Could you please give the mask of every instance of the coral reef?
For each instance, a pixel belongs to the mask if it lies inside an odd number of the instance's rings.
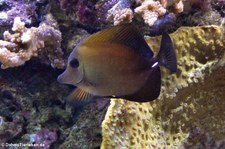
[[[162,16],[166,13],[166,9],[161,5],[159,1],[147,1],[147,0],[143,2],[141,6],[137,7],[135,10],[135,12],[141,15],[142,15],[143,18],[145,22],[146,23],[150,26],[152,26],[158,18]]]
[[[131,2],[128,0],[119,0],[112,8],[107,11],[107,14],[106,18],[108,21],[113,20],[114,25],[117,25],[123,23],[128,23],[132,22],[133,14],[132,10],[130,9],[131,5]]]
[[[88,29],[92,30],[88,33],[92,33],[103,28],[106,28],[110,26],[134,21],[136,24],[140,24],[140,27],[145,34],[152,35],[160,35],[163,31],[167,31],[171,32],[174,31],[181,26],[205,25],[209,25],[214,24],[219,25],[221,22],[221,16],[223,17],[224,8],[223,0],[217,0],[213,1],[207,0],[193,0],[189,1],[175,0],[111,0],[107,1],[105,0],[101,0],[86,2],[88,1],[79,2],[79,0],[67,1],[69,0],[59,0],[61,9],[70,15],[63,15],[56,12],[55,17],[60,16],[60,21],[63,17],[64,23],[68,21],[78,27],[86,30]],[[87,10],[90,15],[84,15],[87,13],[80,13]],[[78,11],[81,7],[83,11]],[[144,25],[143,21],[148,24]],[[55,9],[57,7],[52,7]],[[88,21],[81,21],[86,20]]]
[[[14,118],[13,120],[5,118],[5,117],[0,116],[0,143],[6,143],[7,141],[12,139],[13,138],[17,137],[21,135],[23,131],[23,125],[24,121],[20,119]]]
[[[65,11],[71,18],[77,21],[82,24],[86,25],[92,23],[90,24],[95,24],[97,19],[96,18],[96,13],[95,6],[96,2],[95,1],[83,0],[59,0],[61,9]]]
[[[0,40],[0,60],[2,64],[1,67],[3,69],[10,67],[13,67],[22,65],[27,61],[34,57],[40,56],[43,62],[47,63],[51,63],[51,66],[54,67],[58,68],[62,68],[66,65],[65,64],[63,57],[63,52],[61,48],[61,32],[54,28],[53,26],[54,24],[51,26],[45,23],[39,24],[41,25],[37,28],[33,27],[29,28],[26,28],[24,22],[21,22],[20,18],[15,18],[12,30],[15,32],[12,34],[8,31],[4,31],[4,40]],[[47,57],[46,55],[47,52]]]
[[[59,0],[61,9],[70,15],[66,15],[58,11],[54,11],[55,10],[59,9],[53,1],[51,4],[51,8],[54,4],[53,8],[54,15],[58,20],[60,22],[65,22],[60,25],[67,25],[67,30],[71,30],[71,26],[84,29],[89,33],[93,33],[104,28],[111,26],[134,21],[133,22],[137,25],[139,24],[140,28],[144,34],[153,35],[160,35],[163,31],[172,32],[181,26],[205,25],[209,25],[214,24],[219,25],[222,21],[221,17],[223,13],[223,4],[221,0],[211,1],[208,0],[204,1],[199,0],[199,1],[163,0],[111,0],[107,1],[105,0],[101,0],[86,2],[88,1],[80,2],[77,0],[70,1],[66,0]],[[87,15],[80,13],[79,8],[83,8],[82,10],[88,11],[92,15]],[[84,21],[81,20],[89,20],[89,23]],[[143,21],[148,24],[143,24]],[[88,18],[91,16],[91,19]]]
[[[161,3],[164,8],[173,9],[171,10],[175,13],[179,13],[183,12],[183,9],[184,5],[182,0],[160,0]]]
[[[55,81],[56,75],[53,74],[54,71],[50,67],[46,67],[46,68],[42,65],[38,65],[34,63],[31,65],[29,61],[27,65],[16,69],[8,69],[0,71],[0,106],[2,107],[0,110],[0,115],[3,120],[0,127],[2,128],[0,131],[1,136],[0,141],[2,143],[31,143],[30,138],[31,134],[38,134],[39,130],[44,130],[47,128],[55,131],[57,125],[63,125],[64,127],[68,127],[68,123],[71,121],[69,112],[66,112],[63,108],[63,102],[59,100],[66,94],[62,90]],[[56,117],[61,121],[52,121]],[[55,94],[57,91],[58,95]],[[26,69],[29,67],[31,69]],[[63,89],[66,91],[66,88]]]
[[[65,98],[73,88],[57,84],[56,79],[60,71],[49,66],[50,64],[55,68],[63,68],[71,51],[79,41],[91,34],[108,27],[126,22],[132,22],[145,35],[159,35],[163,31],[172,32],[182,26],[194,26],[215,24],[219,25],[224,21],[225,4],[223,0],[102,0],[0,0],[0,33],[1,37],[0,44],[0,63],[3,68],[15,67],[11,69],[0,69],[0,148],[3,149],[2,143],[45,143],[45,148],[99,148],[102,140],[101,125],[109,103],[109,99],[98,99],[82,103],[66,103]],[[225,148],[224,115],[224,70],[224,22],[222,32],[217,26],[182,28],[171,35],[177,50],[179,69],[178,74],[168,75],[167,70],[161,69],[163,75],[161,96],[156,101],[141,104],[113,98],[103,124],[103,139],[102,148],[156,148],[164,146],[168,148]],[[145,38],[156,54],[159,47],[160,37]],[[155,16],[148,21],[149,17],[144,15],[146,13]]]
[[[141,15],[145,22],[146,23],[150,26],[154,25],[154,24],[158,19],[166,14],[167,10],[167,8],[171,7],[175,8],[173,10],[174,13],[179,13],[183,11],[183,2],[180,0],[169,1],[165,0],[161,0],[161,4],[160,1],[146,0],[138,7],[134,9],[135,12]]]
[[[31,25],[36,24],[38,20],[36,16],[37,16],[36,9],[34,2],[30,2],[23,0],[1,0],[0,3],[0,27],[1,25],[0,31],[0,35],[5,29],[9,29],[14,20],[15,17],[20,17],[23,22],[25,22],[26,25]]]
[[[123,23],[131,22],[134,16],[133,11],[136,13],[141,15],[146,23],[151,27],[157,19],[158,20],[162,16],[164,16],[167,10],[172,13],[178,14],[183,11],[183,2],[180,0],[175,0],[171,1],[163,0],[159,1],[149,0],[142,1],[136,0],[112,0],[108,1],[104,0],[89,1],[71,0],[73,1],[64,0],[60,0],[60,8],[70,16],[71,20],[74,20],[79,23],[83,25],[87,25],[90,23],[96,27],[106,24],[112,23],[116,25]]]
[[[189,1],[184,1],[184,7],[185,5],[184,10],[184,11],[188,11],[186,12],[198,9],[202,11],[210,11],[212,9],[211,4],[211,0],[187,0]]]
[[[111,13],[116,11],[110,11],[113,9],[110,9],[108,15],[107,19],[110,20],[109,18],[112,16],[113,18],[114,25],[118,25],[124,23],[128,23],[132,22],[133,14],[132,10],[128,8],[124,8],[126,9],[123,9],[119,11],[116,13]]]
[[[210,24],[220,25],[222,21],[222,19],[219,13],[215,11],[207,11],[209,12],[206,12],[202,13],[204,12],[195,13],[191,16],[190,16],[187,18],[187,22],[190,24],[199,26],[199,25],[203,26],[201,25],[212,25]]]
[[[32,143],[41,144],[44,146],[40,147],[35,147],[38,149],[46,149],[50,148],[51,144],[55,142],[57,139],[57,133],[54,131],[53,131],[46,129],[40,129],[42,130],[37,130],[36,134],[32,134],[31,137],[31,141]]]
[[[178,60],[178,72],[170,76],[168,71],[164,69],[161,70],[163,76],[161,93],[159,98],[153,102],[145,103],[138,103],[126,101],[122,99],[111,99],[111,104],[102,125],[103,137],[102,148],[159,148],[206,148],[206,146],[210,148],[224,148],[225,141],[224,138],[225,133],[224,128],[225,128],[224,109],[225,103],[224,99],[225,95],[225,48],[224,31],[218,26],[206,26],[202,27],[183,27],[171,34],[177,54]],[[160,37],[146,37],[147,42],[152,48],[155,53],[158,50],[160,45]]]
[[[101,124],[105,114],[109,100],[105,99],[101,99],[97,100],[92,103],[76,103],[70,104],[71,106],[66,105],[65,98],[71,90],[68,86],[63,86],[56,82],[56,78],[60,72],[57,71],[46,65],[38,63],[37,59],[25,63],[25,65],[17,68],[1,70],[0,73],[0,107],[1,105],[0,114],[0,143],[33,143],[37,144],[41,143],[45,143],[47,148],[71,148],[71,146],[79,148],[90,148],[99,147],[101,143]],[[1,145],[0,149],[3,149]]]
[[[109,101],[108,99],[98,99],[93,101],[93,102],[86,106],[84,110],[80,115],[81,118],[77,119],[76,118],[76,123],[72,128],[68,136],[64,141],[59,147],[60,149],[71,148],[92,148],[90,149],[96,148],[100,148],[101,140],[102,142],[101,129],[101,124],[104,118],[105,114],[106,113]],[[82,118],[86,117],[85,118],[85,119]]]
[[[178,25],[182,19],[183,22],[179,25],[182,26],[186,25],[191,26],[195,26],[212,25],[212,24],[216,25],[220,25],[223,20],[224,14],[224,9],[223,9],[225,6],[224,1],[222,2],[219,0],[212,1],[210,0],[192,0],[188,1],[184,1],[184,12],[179,15],[178,14],[177,23]]]
[[[212,4],[212,8],[216,10],[220,13],[221,17],[225,17],[225,4],[224,0],[215,0],[211,2]]]

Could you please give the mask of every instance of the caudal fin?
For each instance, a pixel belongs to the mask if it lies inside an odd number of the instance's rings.
[[[170,37],[167,33],[163,33],[162,37],[161,42],[160,50],[157,56],[157,57],[159,64],[167,68],[172,72],[176,72],[177,70],[177,60],[175,51],[173,45],[172,41]]]

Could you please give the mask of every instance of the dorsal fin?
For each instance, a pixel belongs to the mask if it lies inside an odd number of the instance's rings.
[[[88,99],[93,98],[93,95],[79,88],[77,88],[73,90],[71,94],[67,97],[67,100],[70,101],[74,100],[79,101],[87,100]]]
[[[86,39],[83,43],[83,45],[90,46],[88,45],[92,46],[99,42],[102,43],[114,43],[121,44],[127,46],[140,54],[145,57],[150,59],[151,58],[153,57],[153,53],[152,51],[146,42],[144,38],[135,27],[131,24],[123,24],[121,25],[115,26],[108,29],[103,30],[92,35]]]

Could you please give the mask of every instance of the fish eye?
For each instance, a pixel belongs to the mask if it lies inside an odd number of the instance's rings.
[[[77,68],[79,65],[79,61],[75,58],[73,59],[69,62],[69,65],[74,68]]]

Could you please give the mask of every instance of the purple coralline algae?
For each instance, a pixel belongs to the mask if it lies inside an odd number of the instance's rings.
[[[90,23],[94,23],[96,19],[95,18],[95,3],[94,1],[84,0],[62,0],[58,1],[60,2],[61,9],[65,11],[69,16],[80,23],[85,25]]]
[[[57,139],[57,133],[54,131],[47,129],[40,129],[39,131],[38,129],[36,133],[31,135],[31,142],[36,144],[39,145],[41,146],[39,147],[35,147],[38,149],[49,149],[52,143],[54,143]]]
[[[36,23],[37,22],[37,18],[36,7],[34,2],[30,2],[25,0],[1,0],[0,3],[0,22],[1,30],[0,28],[1,33],[7,28],[9,29],[14,20],[15,17],[20,17],[23,22],[25,22],[26,25],[32,25]]]

